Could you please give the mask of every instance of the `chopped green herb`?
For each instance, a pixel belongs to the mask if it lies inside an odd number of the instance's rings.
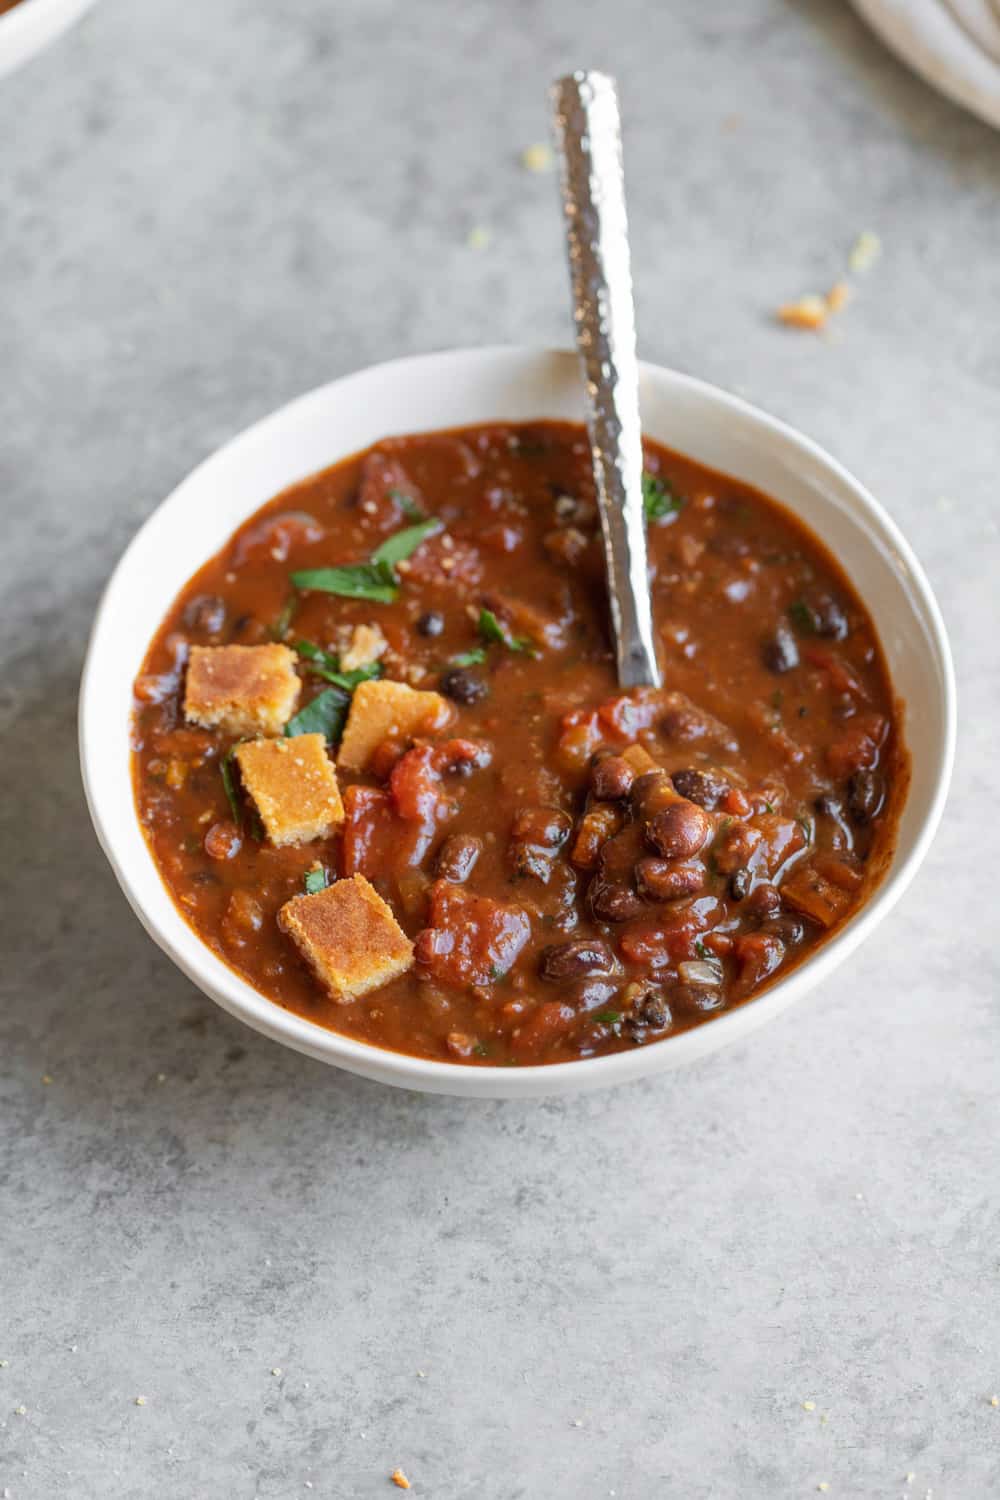
[[[764,805],[765,809],[768,814],[774,814],[776,809],[773,804],[765,800]]]
[[[473,1054],[479,1057],[484,1057],[488,1055],[488,1049],[482,1041],[477,1042],[473,1048]]]
[[[226,797],[235,823],[242,831],[243,825],[243,810],[237,789],[233,763],[235,750],[242,741],[237,741],[226,753],[219,763],[220,773]]]
[[[697,956],[702,960],[711,961],[713,956],[706,948],[703,942],[699,940],[694,945]]]
[[[812,635],[816,633],[816,621],[812,611],[803,599],[798,599],[789,606],[788,614],[799,633],[806,635]]]
[[[613,1025],[617,1024],[621,1019],[621,1013],[613,1009],[609,1009],[594,1013],[593,1020],[602,1024]]]
[[[494,964],[490,966],[489,973],[490,980],[494,982],[498,981],[505,977],[506,971],[502,965],[498,964]]]
[[[321,692],[286,724],[285,735],[289,737],[312,733],[322,733],[329,743],[336,743],[341,737],[350,702],[348,694],[335,687],[330,687]]]
[[[291,575],[291,580],[296,588],[321,592],[352,598],[366,599],[382,603],[393,603],[397,598],[399,593],[391,567],[380,563],[364,563],[354,565],[297,571]]]
[[[479,632],[487,641],[501,644],[513,652],[535,656],[540,653],[534,643],[526,638],[519,638],[509,635],[493,612],[483,607],[479,614],[478,626]]]
[[[299,601],[298,596],[293,593],[287,601],[279,615],[270,628],[269,633],[274,641],[281,642],[287,633],[298,607]]]
[[[328,883],[326,872],[322,866],[316,866],[306,871],[304,878],[304,890],[306,894],[316,894],[325,889]]]
[[[483,663],[486,659],[487,652],[482,647],[477,647],[450,659],[449,666],[456,667],[464,667]]]
[[[409,557],[429,537],[438,533],[443,529],[443,523],[437,518],[431,517],[399,531],[386,539],[371,555],[372,564],[385,567],[391,570],[399,562]]]
[[[683,507],[683,500],[672,488],[668,482],[644,470],[642,477],[642,492],[644,511],[647,522],[657,522],[677,513]]]
[[[397,488],[391,488],[387,491],[389,498],[396,502],[406,515],[416,519],[422,517],[424,513],[412,496]]]
[[[339,658],[304,640],[300,640],[295,643],[295,651],[307,660],[309,670],[335,686],[352,693],[360,682],[381,676],[382,668],[377,661],[345,673],[339,670]]]
[[[801,815],[796,817],[796,821],[803,830],[807,844],[812,843],[812,825],[809,819]]]

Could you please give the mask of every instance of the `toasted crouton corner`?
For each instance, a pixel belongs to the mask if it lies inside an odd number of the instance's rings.
[[[333,999],[339,1003],[350,1003],[408,971],[413,966],[413,946],[396,920],[391,909],[364,876],[357,875],[339,880],[316,894],[295,896],[281,908],[277,919],[282,930],[291,937]]]
[[[217,728],[234,735],[279,735],[294,711],[301,689],[301,682],[295,670],[295,654],[287,647],[277,643],[259,646],[192,647],[187,668],[184,709],[186,719],[207,728]]]
[[[375,623],[358,625],[353,630],[349,644],[340,657],[340,669],[345,672],[351,672],[370,666],[381,658],[388,648],[388,642],[379,625]]]
[[[317,733],[287,738],[261,739],[239,745],[234,752],[244,787],[256,807],[270,842],[276,846],[300,844],[331,836],[344,820],[344,811],[335,770],[326,752],[324,735]]]
[[[451,723],[454,712],[447,699],[437,692],[416,690],[400,682],[381,679],[361,682],[354,693],[338,756],[338,765],[357,772],[366,769],[374,750],[386,740],[406,741],[418,736],[438,733]]]

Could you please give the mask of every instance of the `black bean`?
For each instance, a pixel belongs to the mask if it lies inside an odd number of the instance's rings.
[[[733,872],[729,879],[728,890],[730,898],[737,903],[744,900],[750,891],[752,880],[751,872],[745,867],[741,867]]]
[[[709,819],[699,805],[689,800],[681,800],[661,810],[644,825],[644,836],[648,844],[661,855],[668,858],[686,858],[695,854],[704,846],[710,831]]]
[[[572,820],[567,814],[556,808],[542,806],[521,809],[516,813],[512,826],[512,839],[549,849],[558,849],[565,843],[572,830]]]
[[[698,861],[665,860],[649,856],[639,860],[635,868],[636,883],[641,894],[654,901],[668,902],[696,894],[704,888],[706,876],[705,867]]]
[[[436,871],[438,876],[452,883],[460,883],[467,879],[474,867],[482,850],[482,841],[474,835],[462,834],[454,834],[445,839],[437,856]]]
[[[220,596],[206,594],[196,596],[189,601],[184,610],[183,615],[184,624],[189,628],[208,635],[216,635],[222,630],[226,617],[226,608],[223,600]]]
[[[861,769],[853,773],[848,782],[848,805],[852,818],[860,824],[870,823],[881,811],[885,798],[885,782],[877,771]]]
[[[762,649],[762,658],[767,669],[776,674],[782,674],[792,670],[798,666],[800,660],[798,648],[793,632],[785,622],[779,621],[771,638],[764,642]]]
[[[777,938],[787,947],[795,946],[803,940],[806,934],[806,924],[803,919],[788,913],[776,915],[761,923],[760,930],[763,934]]]
[[[631,810],[637,815],[650,816],[662,806],[673,802],[671,782],[664,771],[658,769],[641,774],[632,784],[629,795]]]
[[[672,1024],[672,1015],[664,991],[658,987],[651,985],[647,987],[638,987],[639,993],[635,996],[623,1021],[624,1030],[631,1040],[638,1042],[643,1040],[648,1031],[663,1031]]]
[[[638,915],[645,909],[643,901],[633,889],[623,881],[606,879],[598,875],[592,882],[589,894],[591,907],[594,915],[598,920],[610,922],[622,922]]]
[[[591,791],[595,799],[603,801],[620,800],[628,794],[635,779],[635,773],[631,765],[622,757],[614,755],[606,755],[595,761],[590,774],[590,783]]]
[[[443,614],[438,611],[428,611],[421,615],[416,622],[416,630],[422,636],[430,638],[440,636],[444,630],[445,622]]]
[[[683,797],[710,811],[715,809],[720,801],[731,789],[730,783],[717,772],[688,768],[673,773],[671,778],[675,790]]]
[[[746,915],[759,922],[763,922],[777,914],[781,909],[781,897],[776,887],[769,884],[762,884],[757,887],[747,899]]]
[[[849,623],[844,609],[831,594],[813,594],[804,602],[812,617],[814,631],[819,636],[836,640],[845,639],[849,632]]]
[[[615,961],[609,946],[601,940],[578,939],[546,947],[541,954],[539,970],[542,980],[559,983],[588,976],[607,974],[614,969]]]
[[[725,1004],[725,994],[722,986],[702,986],[691,984],[677,984],[670,990],[670,998],[674,1005],[681,1009],[692,1010],[702,1013],[712,1012]]]
[[[441,692],[456,702],[465,705],[475,703],[487,696],[489,690],[486,681],[464,668],[454,668],[446,672],[442,677],[439,684]]]

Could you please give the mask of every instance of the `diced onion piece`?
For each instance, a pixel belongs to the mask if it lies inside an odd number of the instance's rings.
[[[681,980],[689,984],[716,987],[721,985],[723,976],[720,967],[708,961],[694,960],[682,962],[678,967],[678,973]]]

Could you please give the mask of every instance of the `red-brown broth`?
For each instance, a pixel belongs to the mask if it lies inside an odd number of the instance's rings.
[[[133,769],[138,814],[159,870],[180,911],[207,945],[270,999],[328,1028],[395,1051],[477,1065],[549,1063],[618,1051],[678,1033],[749,997],[806,957],[865,900],[889,857],[907,776],[897,708],[871,618],[833,557],[788,511],[750,487],[647,441],[646,465],[682,503],[649,527],[653,605],[663,664],[666,698],[619,701],[607,624],[603,561],[585,434],[572,424],[541,422],[390,439],[298,484],[262,507],[181,591],[151,644],[136,688]],[[365,869],[427,961],[358,1002],[336,1005],[323,991],[275,919],[318,858],[333,876],[343,872],[343,839],[278,849],[245,834],[234,858],[211,858],[205,834],[231,819],[218,765],[233,738],[183,722],[184,662],[188,646],[267,642],[292,597],[296,613],[283,638],[336,650],[341,628],[376,622],[389,640],[385,674],[435,689],[454,657],[484,649],[487,661],[465,670],[489,689],[479,701],[458,704],[451,735],[486,743],[491,762],[448,787],[457,809],[415,867],[397,841]],[[725,783],[720,805],[704,809],[711,837],[686,877],[652,848],[640,815],[604,850],[605,874],[575,867],[571,858],[592,787],[594,755],[639,743],[658,765],[707,800]],[[463,890],[528,912],[531,937],[508,972],[485,984],[437,965],[424,932],[438,851],[453,833],[476,837],[483,849]],[[363,560],[418,509],[446,523],[402,568],[399,600],[382,604],[290,590],[292,571]],[[574,830],[540,879],[511,846],[512,824],[529,809],[554,809]],[[620,974],[557,980],[544,950],[579,940],[604,943],[620,965]],[[841,891],[830,927],[805,919],[790,895],[807,876]],[[485,603],[512,634],[539,642],[537,657],[480,639],[475,618]],[[640,913],[618,922],[592,906],[599,879],[627,892]],[[686,983],[677,966],[694,961],[723,972],[721,986]],[[303,703],[325,686],[302,663]],[[416,623],[431,611],[442,615],[441,633],[422,635]],[[381,787],[385,776],[341,775],[341,784]],[[658,898],[635,895],[640,860]],[[701,878],[698,890],[667,900],[677,883]]]

